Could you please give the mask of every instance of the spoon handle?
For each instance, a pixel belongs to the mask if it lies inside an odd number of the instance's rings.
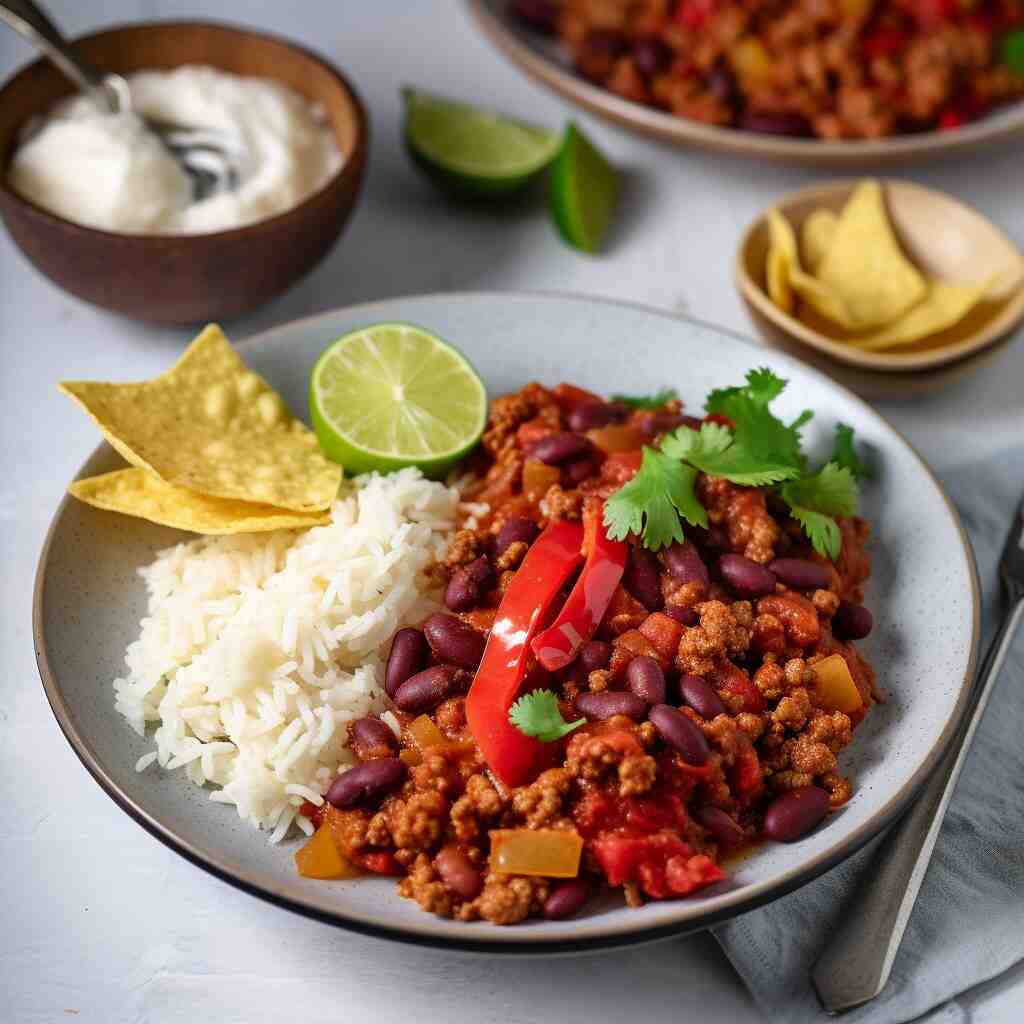
[[[44,11],[32,0],[0,0],[0,19],[31,42],[57,65],[59,69],[87,95],[104,110],[116,113],[121,107],[117,92],[106,85],[102,74],[71,50],[66,40]]]

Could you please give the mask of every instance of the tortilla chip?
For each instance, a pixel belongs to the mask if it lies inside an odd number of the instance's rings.
[[[330,512],[300,513],[264,505],[211,497],[166,483],[152,474],[137,468],[128,468],[76,481],[70,485],[69,492],[78,499],[97,508],[138,517],[162,525],[202,534],[217,535],[261,532],[289,528],[302,528],[325,524],[330,521]]]
[[[766,286],[769,297],[774,304],[787,313],[792,313],[794,306],[794,301],[789,282],[792,271],[799,266],[796,241],[791,225],[775,208],[768,211],[768,221],[770,236],[770,244],[766,259]]]
[[[810,213],[803,223],[800,234],[802,263],[811,274],[816,274],[833,242],[838,221],[837,215],[829,209],[821,208]]]
[[[321,453],[314,434],[290,414],[279,395],[259,376],[247,368],[218,327],[211,324],[200,333],[171,370],[149,382],[126,384],[86,381],[63,382],[60,389],[75,399],[96,422],[111,445],[132,465],[152,472],[166,482],[207,496],[275,506],[281,509],[307,512],[328,509],[336,495],[343,471]]]
[[[831,244],[816,274],[817,278],[840,298],[852,321],[859,331],[891,324],[924,298],[929,288],[924,278],[902,253],[887,216],[881,187],[877,181],[865,181],[857,186],[840,215]]]
[[[803,301],[822,317],[846,330],[854,329],[855,325],[847,310],[841,297],[821,281],[801,271],[797,270],[792,273],[790,279],[790,285]],[[803,311],[797,315],[803,320]]]
[[[849,344],[866,351],[881,350],[910,344],[949,328],[964,318],[989,290],[992,281],[980,286],[955,285],[933,280],[929,284],[926,298],[896,322],[875,332],[848,339]]]

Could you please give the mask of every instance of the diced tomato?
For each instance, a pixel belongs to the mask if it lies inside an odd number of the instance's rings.
[[[676,22],[690,29],[697,29],[704,25],[713,13],[717,5],[716,0],[683,0],[676,9],[674,16]]]
[[[739,698],[742,702],[740,711],[759,714],[765,710],[765,701],[763,695],[743,669],[728,661],[713,672],[709,680],[730,707],[733,702],[729,698]]]
[[[388,851],[359,852],[351,858],[366,870],[376,874],[398,876],[404,874],[403,868],[399,865],[392,852]]]
[[[619,885],[628,881],[636,881],[648,897],[662,899],[685,895],[725,878],[724,873],[706,856],[693,854],[692,849],[674,833],[660,832],[644,837],[634,837],[614,834],[600,837],[592,843],[594,855],[611,885]]]
[[[586,792],[573,810],[573,817],[579,832],[586,837],[591,838],[611,832],[633,835],[645,835],[653,832],[673,829],[681,830],[686,826],[687,818],[683,797],[671,789],[659,789],[642,796],[621,797],[616,792],[592,788]]]
[[[736,795],[746,804],[761,794],[764,788],[763,773],[758,755],[752,744],[748,742],[742,750],[738,753],[730,774],[731,787]]]
[[[600,396],[571,384],[561,383],[553,389],[554,398],[563,411],[568,412],[579,406],[603,402]]]
[[[657,612],[648,616],[640,626],[639,631],[658,650],[659,660],[666,659],[670,665],[675,658],[684,629],[682,624],[662,613]]]
[[[893,28],[880,28],[870,34],[863,40],[862,47],[865,55],[871,58],[885,56],[897,53],[905,46],[909,39],[908,33]]]
[[[304,801],[300,806],[299,813],[309,819],[313,824],[315,828],[319,828],[323,822],[326,807],[326,803],[318,807],[309,801]]]
[[[541,419],[532,419],[521,424],[516,431],[516,440],[518,449],[525,451],[542,439],[556,433],[556,429]]]
[[[633,451],[616,452],[609,455],[603,463],[601,472],[602,478],[611,483],[624,484],[633,478],[639,470],[642,463],[642,451],[637,450]]]
[[[914,18],[924,27],[934,27],[943,22],[949,21],[957,15],[960,10],[958,0],[915,0],[912,12]]]

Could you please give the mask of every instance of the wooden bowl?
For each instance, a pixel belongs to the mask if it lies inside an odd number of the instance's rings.
[[[17,244],[36,267],[64,289],[85,300],[135,318],[166,323],[183,323],[230,318],[267,302],[300,279],[325,256],[338,237],[356,201],[366,160],[367,118],[360,99],[340,71],[321,58],[285,40],[229,25],[203,22],[168,22],[119,26],[77,40],[73,46],[96,67],[124,74],[146,69],[168,70],[187,63],[210,65],[234,74],[273,78],[323,106],[343,157],[342,167],[319,191],[284,213],[242,228],[199,235],[138,235],[115,233],[78,225],[45,210],[15,193],[0,175],[0,215]],[[6,169],[22,126],[74,90],[51,63],[40,59],[17,73],[0,90],[0,169]]]
[[[976,151],[1024,135],[1024,101],[1006,104],[984,117],[953,131],[929,131],[868,140],[829,141],[815,138],[795,138],[720,127],[685,118],[622,97],[581,77],[573,70],[557,41],[526,26],[512,13],[509,0],[466,0],[470,14],[481,31],[499,50],[531,78],[592,113],[637,132],[687,149],[696,147],[754,159],[814,166],[851,167],[900,163]]]
[[[936,373],[940,368],[949,371],[931,382],[946,380],[955,366],[962,371],[979,364],[978,355],[1009,334],[1024,319],[1024,258],[1013,242],[977,211],[946,194],[905,181],[885,180],[883,184],[890,220],[908,256],[926,275],[957,283],[980,283],[997,278],[990,294],[958,324],[919,342],[887,351],[865,351],[825,335],[776,307],[765,290],[765,263],[770,240],[767,219],[762,215],[747,229],[740,243],[735,269],[736,283],[755,323],[770,342],[792,350],[802,350],[801,356],[829,372],[829,364],[852,368],[857,372],[849,384],[862,393],[880,394],[870,378],[875,375]],[[858,182],[848,179],[801,190],[780,200],[776,206],[798,232],[811,211],[822,207],[839,212]],[[909,380],[903,379],[893,387],[905,392]]]

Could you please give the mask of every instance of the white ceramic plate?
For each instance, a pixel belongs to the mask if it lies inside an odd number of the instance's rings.
[[[749,368],[767,363],[791,382],[778,406],[791,417],[808,405],[819,412],[805,432],[814,454],[827,455],[836,420],[852,423],[880,469],[866,492],[862,510],[875,526],[871,549],[876,570],[866,593],[877,624],[865,646],[890,701],[873,711],[842,759],[857,788],[853,800],[810,837],[794,845],[768,844],[735,866],[731,879],[694,899],[650,904],[634,911],[613,900],[576,920],[501,928],[485,923],[461,924],[433,917],[397,895],[390,880],[319,883],[297,877],[292,860],[295,842],[272,847],[228,808],[176,775],[133,769],[137,758],[150,749],[113,710],[111,680],[122,671],[125,647],[136,635],[146,596],[136,569],[183,534],[66,499],[57,512],[39,563],[34,612],[38,662],[44,687],[61,727],[84,764],[113,799],[154,835],[198,865],[256,895],[345,927],[413,942],[507,953],[593,949],[679,934],[738,914],[804,883],[857,849],[903,808],[935,764],[964,707],[977,641],[978,605],[974,563],[956,515],[930,471],[892,428],[860,400],[802,364],[705,324],[626,305],[552,294],[447,294],[390,300],[324,314],[275,329],[243,344],[244,358],[278,388],[295,411],[305,413],[307,378],[317,356],[330,341],[361,325],[390,319],[420,323],[462,348],[481,373],[492,395],[518,388],[533,378],[551,384],[566,379],[596,391],[648,393],[671,384],[695,408],[711,388],[738,383]],[[121,460],[103,444],[82,467],[83,476],[113,469]]]
[[[891,136],[875,140],[828,141],[814,138],[792,138],[719,127],[684,118],[624,98],[577,75],[566,60],[565,54],[554,39],[531,29],[510,13],[508,0],[467,0],[468,7],[480,29],[507,57],[537,81],[585,109],[641,133],[684,147],[695,147],[781,162],[838,167],[891,163],[977,149],[1024,133],[1024,101],[1010,103],[955,131],[935,131]]]

